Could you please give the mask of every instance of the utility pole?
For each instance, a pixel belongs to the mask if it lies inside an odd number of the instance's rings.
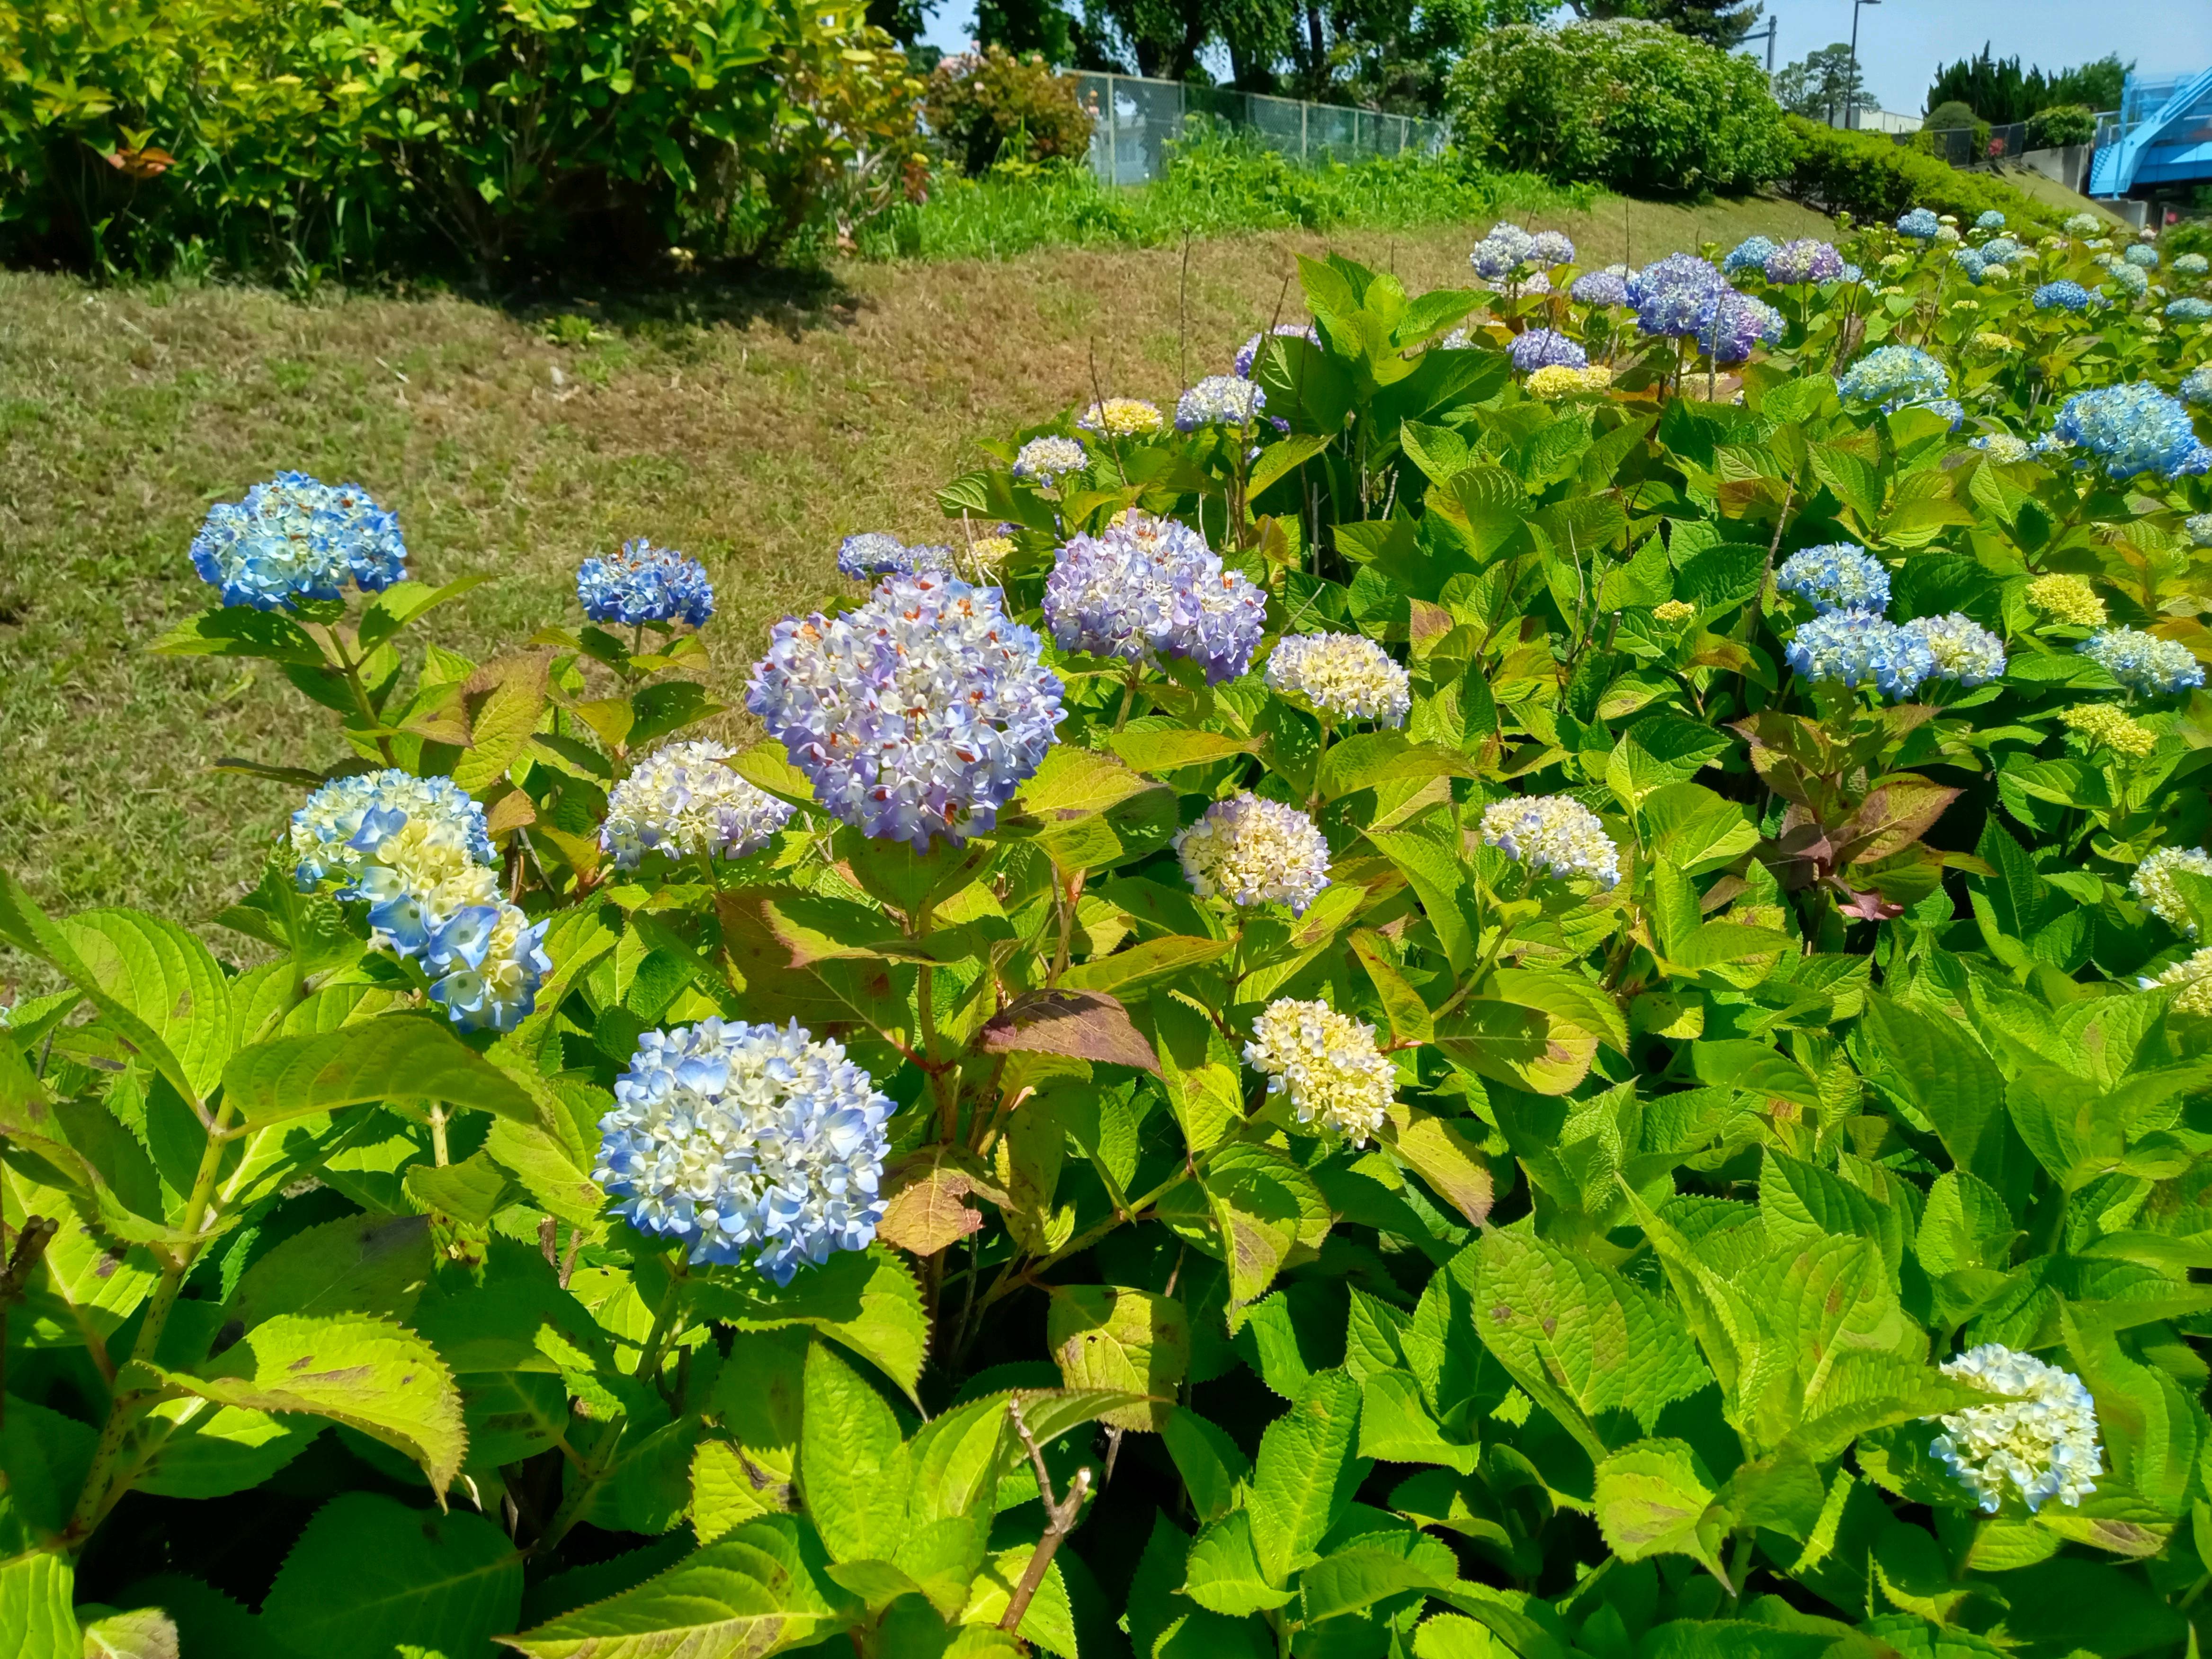
[[[1765,30],[1747,34],[1738,44],[1738,50],[1748,47],[1763,39],[1765,46],[1765,70],[1771,81],[1774,72],[1774,60],[1776,46],[1776,33],[1778,19],[1769,17]]]
[[[1858,125],[1857,113],[1859,102],[1858,93],[1860,80],[1856,53],[1860,9],[1865,6],[1881,4],[1882,0],[1854,0],[1850,56],[1850,67],[1844,125],[1855,131]]]

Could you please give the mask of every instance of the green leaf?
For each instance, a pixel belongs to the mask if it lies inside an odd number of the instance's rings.
[[[1312,1176],[1285,1154],[1273,1148],[1242,1142],[1218,1152],[1204,1176],[1204,1190],[1228,1267],[1231,1299],[1239,1305],[1257,1299],[1297,1249],[1317,1249],[1330,1227],[1331,1212]]]
[[[1192,1545],[1187,1560],[1183,1593],[1201,1607],[1235,1618],[1280,1607],[1294,1599],[1296,1591],[1265,1581],[1254,1549],[1249,1515],[1240,1509],[1202,1528]]]
[[[254,1328],[197,1373],[144,1365],[163,1388],[223,1404],[274,1413],[304,1413],[331,1419],[390,1445],[422,1466],[434,1492],[444,1492],[462,1463],[466,1446],[461,1403],[447,1367],[434,1350],[411,1332],[377,1321],[278,1316]]]
[[[453,767],[453,783],[471,793],[483,793],[502,777],[527,746],[547,708],[549,656],[542,652],[497,660],[476,671],[465,688],[464,699],[471,706],[470,724],[471,742]]]
[[[374,1102],[411,1099],[477,1109],[535,1126],[538,1110],[529,1094],[499,1066],[480,1056],[452,1034],[441,1018],[411,1013],[385,1016],[322,1033],[278,1038],[240,1050],[222,1073],[226,1100],[242,1122],[258,1125]]]
[[[876,1389],[824,1343],[812,1345],[805,1363],[805,1395],[797,1472],[800,1492],[832,1559],[840,1562],[891,1559],[897,1552],[905,1522],[909,1477],[897,1419]]]
[[[1254,1548],[1263,1576],[1270,1583],[1287,1583],[1288,1574],[1304,1564],[1346,1507],[1371,1465],[1354,1453],[1361,1397],[1360,1385],[1345,1371],[1318,1372],[1305,1395],[1263,1432],[1247,1506]]]
[[[1382,1462],[1443,1465],[1464,1475],[1473,1474],[1480,1452],[1478,1446],[1449,1443],[1422,1399],[1418,1381],[1408,1373],[1393,1369],[1371,1373],[1364,1379],[1358,1448],[1360,1456]]]
[[[915,1278],[889,1250],[878,1245],[865,1252],[840,1252],[822,1266],[802,1268],[788,1286],[779,1288],[755,1280],[743,1291],[723,1284],[694,1285],[700,1312],[750,1332],[795,1325],[809,1326],[873,1364],[912,1398],[928,1349],[929,1325]]]
[[[1268,487],[1328,448],[1333,434],[1292,434],[1265,447],[1253,467],[1246,486],[1247,500],[1256,500]]]
[[[1145,1431],[1158,1430],[1174,1408],[1176,1391],[1187,1372],[1191,1349],[1188,1318],[1181,1301],[1135,1290],[1097,1285],[1053,1287],[1047,1317],[1046,1339],[1068,1388],[1109,1389],[1153,1397],[1149,1404],[1105,1413],[1102,1419],[1109,1427]]]
[[[1219,1519],[1235,1505],[1241,1488],[1250,1471],[1249,1462],[1228,1432],[1187,1407],[1177,1407],[1169,1414],[1162,1429],[1164,1443],[1189,1493],[1195,1513],[1201,1522]]]
[[[425,583],[404,580],[384,590],[364,610],[357,633],[362,647],[373,649],[434,607],[461,596],[491,580],[488,573],[474,573],[435,587]]]
[[[306,667],[322,667],[325,656],[300,624],[288,617],[240,605],[211,610],[188,617],[146,648],[155,654],[232,656],[258,658]]]
[[[495,1634],[512,1626],[520,1610],[523,1585],[522,1558],[502,1532],[483,1517],[462,1510],[446,1514],[412,1509],[383,1495],[356,1491],[337,1496],[319,1510],[301,1534],[264,1601],[261,1619],[289,1646],[321,1659],[390,1659],[396,1644],[409,1644],[452,1655],[482,1654]]]
[[[295,1232],[257,1259],[240,1279],[227,1305],[227,1313],[250,1328],[279,1315],[324,1317],[348,1314],[398,1322],[408,1320],[431,1276],[432,1261],[428,1224],[422,1217],[356,1215]]]
[[[1936,1019],[1875,992],[1867,994],[1863,1027],[1883,1064],[1882,1078],[1929,1121],[1956,1166],[1972,1174],[2009,1199],[2023,1193],[2027,1171],[2006,1114],[2003,1079],[1991,1060],[1961,1025]]]
[[[459,1164],[444,1166],[420,1163],[407,1169],[404,1183],[408,1194],[431,1211],[477,1225],[487,1225],[496,1212],[518,1195],[506,1172],[486,1152],[481,1150]]]
[[[1727,1583],[1719,1558],[1723,1528],[1713,1511],[1714,1490],[1689,1445],[1676,1440],[1647,1439],[1616,1451],[1597,1464],[1595,1504],[1595,1519],[1608,1547],[1624,1560],[1635,1561],[1659,1553],[1689,1554]]]
[[[1226,940],[1166,934],[1142,941],[1111,955],[1074,964],[1059,979],[1061,988],[1110,993],[1120,996],[1200,964],[1213,962],[1228,954],[1233,946]]]
[[[149,1607],[106,1615],[82,1627],[83,1659],[179,1659],[179,1633],[177,1625],[160,1608]]]
[[[73,1568],[64,1557],[40,1551],[0,1564],[0,1650],[16,1659],[81,1659],[84,1644],[72,1609]]]
[[[1126,763],[1150,775],[1253,753],[1258,746],[1255,739],[1239,738],[1215,732],[1174,727],[1152,728],[1135,727],[1109,734],[1108,744]]]
[[[149,1415],[173,1424],[131,1483],[135,1490],[165,1497],[198,1498],[221,1497],[251,1489],[271,1479],[313,1443],[326,1425],[296,1414],[280,1415],[189,1398],[158,1404]]]
[[[1300,1574],[1301,1606],[1307,1623],[1359,1613],[1380,1601],[1411,1591],[1432,1593],[1450,1588],[1458,1581],[1457,1562],[1449,1547],[1411,1528],[1401,1530],[1366,1534],[1343,1541]]]

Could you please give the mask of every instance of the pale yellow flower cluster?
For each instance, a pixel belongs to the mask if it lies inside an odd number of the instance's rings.
[[[1652,613],[1655,620],[1665,626],[1673,627],[1686,623],[1696,616],[1698,607],[1682,599],[1669,599],[1655,607]]]
[[[2127,715],[2119,707],[2108,703],[2093,703],[2068,708],[2060,712],[2059,720],[2068,727],[2125,756],[2139,757],[2148,755],[2155,746],[2155,735]]]
[[[1532,371],[1524,384],[1528,394],[1541,400],[1552,401],[1584,393],[1602,393],[1612,385],[1612,370],[1599,364],[1578,369],[1564,365],[1551,365]]]
[[[2035,578],[2029,582],[2025,593],[2031,605],[2058,622],[2079,626],[2102,627],[2109,620],[2105,603],[2085,578],[2072,574],[2053,574]]]
[[[2197,951],[2190,958],[2163,971],[2154,983],[2160,986],[2181,988],[2170,1006],[2177,1012],[2197,1015],[2212,1015],[2212,947]]]
[[[1253,1041],[1243,1049],[1246,1060],[1269,1078],[1268,1092],[1285,1094],[1300,1122],[1343,1138],[1352,1146],[1363,1146],[1380,1130],[1395,1093],[1395,1069],[1377,1048],[1375,1027],[1352,1019],[1321,1002],[1282,999],[1270,1004],[1255,1024]]]
[[[2009,337],[2001,332],[1991,331],[1980,331],[1972,337],[1972,343],[1984,349],[2004,352],[2019,349],[2017,343]]]

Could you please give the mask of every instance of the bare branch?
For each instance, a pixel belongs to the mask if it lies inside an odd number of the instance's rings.
[[[1023,1418],[1018,1395],[1009,1401],[1008,1418],[1029,1454],[1046,1513],[1048,1526],[1009,1601],[997,1628],[1016,1633],[1059,1547],[1072,1529],[1091,1492],[1091,1469],[1086,1465],[1077,1471],[1064,1498],[1055,1499],[1042,1449]]]

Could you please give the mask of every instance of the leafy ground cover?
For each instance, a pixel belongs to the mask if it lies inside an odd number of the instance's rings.
[[[709,682],[728,702],[763,627],[814,595],[827,553],[844,533],[873,527],[919,535],[933,514],[930,492],[975,453],[975,439],[1109,386],[1161,395],[1223,360],[1222,343],[1298,309],[1291,259],[1321,239],[1285,235],[1198,241],[1182,248],[1051,252],[1006,262],[844,266],[840,287],[732,296],[699,293],[521,317],[455,300],[356,297],[304,306],[264,291],[218,287],[97,290],[49,276],[0,275],[0,706],[11,740],[0,752],[0,863],[21,872],[41,899],[73,905],[132,902],[200,922],[250,881],[258,854],[234,833],[284,799],[272,786],[205,769],[222,755],[244,752],[324,766],[339,752],[273,672],[146,659],[137,647],[199,602],[180,554],[207,505],[285,465],[363,481],[399,514],[419,565],[433,580],[492,569],[501,580],[439,615],[433,636],[481,656],[514,646],[561,604],[577,559],[641,533],[701,556],[724,598]],[[1547,216],[1607,259],[1765,234],[1817,234],[1826,222],[1784,203],[1690,210],[1607,201],[1591,213]],[[1461,281],[1469,231],[1437,227],[1402,233],[1336,232],[1327,241],[1422,289]]]

